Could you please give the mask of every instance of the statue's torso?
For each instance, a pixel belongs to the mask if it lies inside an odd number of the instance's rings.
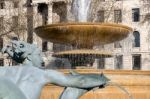
[[[35,67],[23,66],[14,66],[10,67],[1,67],[0,70],[0,78],[5,78],[6,79],[11,82],[15,84],[18,90],[19,89],[27,98],[28,99],[38,99],[40,95],[41,89],[42,91],[42,87],[44,84],[44,71],[39,69]],[[1,87],[0,89],[1,91]],[[22,97],[21,99],[23,99]],[[1,80],[3,79],[0,79]],[[1,81],[0,82],[1,84]]]

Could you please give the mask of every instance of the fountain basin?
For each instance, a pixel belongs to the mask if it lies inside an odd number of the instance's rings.
[[[106,51],[102,50],[104,51],[98,50],[91,50],[85,49],[81,49],[79,50],[74,50],[64,51],[58,52],[53,54],[54,57],[61,58],[67,58],[70,62],[72,66],[72,69],[75,69],[78,65],[79,67],[83,66],[87,66],[90,65],[90,66],[94,63],[95,59],[107,58],[112,56],[112,52]]]
[[[105,44],[106,44],[121,40],[127,37],[128,35],[132,30],[130,27],[124,25],[111,23],[61,23],[57,24],[53,24],[37,27],[35,30],[36,34],[40,37],[54,43],[70,44],[71,45],[80,48],[89,48],[91,49],[94,45]]]
[[[122,86],[126,89],[132,94],[134,99],[150,99],[150,93],[149,95],[150,87],[150,71],[142,71],[124,70],[103,70],[85,69],[79,69],[75,70],[83,74],[88,73],[92,73],[97,74],[101,72],[103,72],[109,78],[114,82],[115,82]],[[109,86],[103,89],[99,89],[95,91],[91,91],[86,94],[79,99],[129,99],[129,97],[123,92],[119,89],[114,86]],[[58,99],[59,96],[63,90],[63,88],[62,87],[58,87],[53,85],[48,85],[43,89],[42,94],[40,99]],[[70,72],[68,71],[70,70],[61,70],[61,72],[66,73]]]
[[[74,50],[64,51],[58,52],[53,54],[54,58],[55,57],[63,58],[61,57],[66,58],[68,58],[70,56],[74,56],[75,55],[80,56],[78,55],[83,56],[81,55],[88,57],[89,56],[90,58],[90,56],[94,58],[99,58],[104,57],[102,58],[111,57],[112,56],[112,52],[107,51],[93,50],[83,49],[81,50]]]

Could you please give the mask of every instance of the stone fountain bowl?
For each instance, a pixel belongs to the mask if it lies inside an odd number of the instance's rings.
[[[113,53],[112,55],[112,52],[107,51],[93,50],[83,49],[79,49],[81,50],[70,50],[58,52],[53,54],[54,57],[63,58],[69,58],[73,57],[71,58],[78,57],[91,57],[95,59],[96,58],[103,58],[112,57]]]
[[[54,43],[56,43],[69,44],[73,46],[77,46],[80,48],[91,48],[95,45],[104,44],[113,43],[111,42],[119,41],[127,37],[128,35],[132,30],[130,27],[123,25],[119,24],[105,23],[60,23],[58,24],[53,24],[37,27],[35,30],[36,34],[42,38]]]
[[[70,62],[72,66],[72,69],[74,69],[78,67],[78,66],[80,67],[87,66],[89,64],[93,65],[92,64],[94,63],[95,59],[99,59],[104,58],[112,57],[113,54],[112,53],[108,51],[96,50],[85,49],[82,49],[78,50],[70,50],[58,52],[53,54],[54,57],[61,58],[67,58]]]

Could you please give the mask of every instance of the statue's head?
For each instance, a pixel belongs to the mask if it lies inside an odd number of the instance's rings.
[[[8,53],[14,60],[15,61],[19,63],[24,63],[29,62],[27,63],[32,63],[32,65],[37,67],[41,67],[43,61],[41,56],[41,52],[37,46],[33,44],[25,43],[27,42],[14,40],[10,42],[11,44],[7,46],[10,46],[4,49],[10,49],[10,51],[5,52]],[[9,54],[12,53],[14,54]]]
[[[27,49],[29,53],[30,50],[32,45],[27,43],[23,41],[20,41],[14,40],[10,42],[12,44],[12,48],[16,51],[14,52],[27,52]]]

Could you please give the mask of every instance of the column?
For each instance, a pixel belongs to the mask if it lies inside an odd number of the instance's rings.
[[[71,13],[72,1],[70,0],[66,2],[67,6],[67,21],[71,22],[75,21],[74,15]]]
[[[124,55],[123,62],[123,69],[126,70],[132,70],[133,65],[132,67],[133,64],[132,55],[130,54],[128,55]]]
[[[48,5],[48,24],[51,24],[52,23],[52,19],[53,11],[52,13],[53,9],[52,10],[53,6],[53,2],[49,2]]]
[[[53,22],[52,21],[53,11],[52,7],[53,9],[53,2],[49,2],[48,5],[48,24],[52,24]],[[49,51],[53,51],[53,43],[49,42],[48,43],[48,49]]]
[[[38,8],[38,4],[32,4],[33,8],[33,14],[34,20],[33,18],[34,22],[34,27],[36,27],[42,24],[38,24],[41,23],[38,21],[40,21],[38,17],[39,17],[38,14],[38,10],[37,12]]]

